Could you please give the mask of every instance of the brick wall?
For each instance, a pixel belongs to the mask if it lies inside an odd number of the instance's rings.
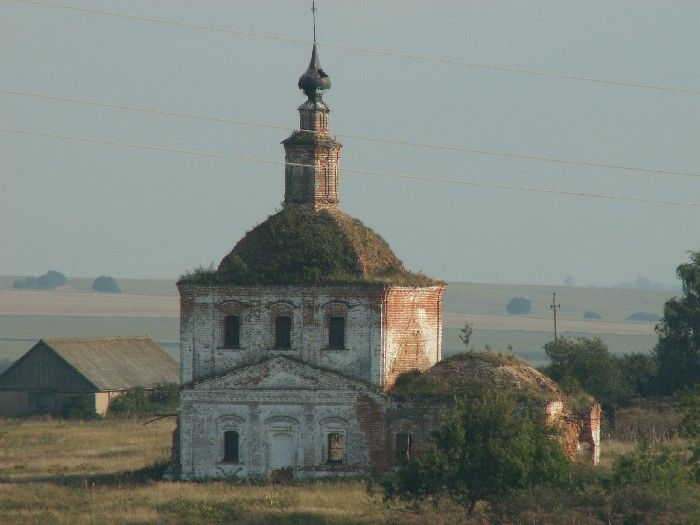
[[[213,376],[241,365],[278,353],[292,356],[314,365],[337,371],[344,375],[380,385],[381,319],[383,288],[379,286],[345,286],[323,287],[283,286],[217,286],[213,287],[185,285],[181,287],[181,351],[182,383]],[[274,349],[274,316],[281,311],[292,318],[291,350]],[[240,349],[224,349],[222,317],[231,311],[240,317]],[[330,316],[344,315],[346,322],[346,349],[330,349],[328,343],[328,325]]]
[[[411,287],[389,287],[385,294],[382,324],[383,334],[383,372],[382,384],[385,390],[390,388],[401,373],[414,369],[424,370],[433,365],[442,358],[441,347],[442,325],[442,300],[445,287],[441,286],[415,288]]]

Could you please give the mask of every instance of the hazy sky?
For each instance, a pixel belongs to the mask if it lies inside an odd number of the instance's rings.
[[[551,157],[700,173],[700,96],[475,68],[324,47],[323,42],[459,59],[474,62],[700,90],[700,3],[696,0],[523,1],[334,1],[318,0],[320,58],[334,85],[323,99],[332,107],[330,126],[335,133],[403,138],[411,141]],[[38,274],[53,268],[71,276],[174,277],[195,266],[218,263],[244,233],[279,207],[283,196],[283,166],[143,150],[0,132],[0,274]],[[341,173],[341,206],[383,235],[409,268],[450,280],[522,283],[560,283],[571,274],[579,285],[619,283],[643,275],[672,284],[676,265],[687,260],[686,250],[700,250],[700,209],[432,183]],[[308,63],[310,44],[241,36],[29,4],[15,0],[0,0],[0,88],[297,127],[297,107],[305,98],[295,85]],[[573,166],[343,139],[342,167],[498,184],[700,203],[700,178]],[[247,127],[0,94],[1,127],[282,161],[285,130]],[[55,0],[67,5],[308,40],[311,36],[310,1]]]

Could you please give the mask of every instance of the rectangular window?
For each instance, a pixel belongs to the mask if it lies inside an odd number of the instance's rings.
[[[406,432],[401,432],[396,435],[396,457],[399,462],[411,459],[412,453],[412,443],[413,439],[411,434]]]
[[[223,462],[239,463],[239,436],[238,432],[234,431],[224,431],[224,455]]]
[[[328,436],[328,456],[327,460],[329,464],[341,464],[343,460],[344,452],[344,446],[342,437],[340,433],[329,433]]]
[[[275,321],[275,348],[286,349],[291,348],[291,316],[278,316]]]
[[[345,349],[345,318],[341,317],[331,317],[329,321],[329,348],[334,349]]]
[[[234,349],[236,348],[240,348],[240,318],[237,316],[226,316],[224,322],[224,330],[225,334],[224,339],[224,348]]]

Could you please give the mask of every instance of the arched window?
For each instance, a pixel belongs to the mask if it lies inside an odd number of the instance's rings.
[[[341,434],[337,432],[333,432],[328,434],[328,453],[327,462],[330,464],[340,464],[343,462],[344,454],[344,444],[343,439]]]
[[[396,434],[396,459],[399,461],[403,461],[411,459],[412,455],[413,438],[411,433],[405,432],[400,432]]]
[[[224,462],[237,463],[239,462],[239,433],[235,431],[224,431],[224,445],[223,460]]]
[[[279,316],[275,318],[275,348],[283,349],[287,349],[291,348],[291,316]]]
[[[329,331],[329,348],[334,349],[345,349],[345,318],[334,316],[329,319],[328,329]]]
[[[224,318],[224,348],[231,349],[240,348],[240,316],[229,315]]]

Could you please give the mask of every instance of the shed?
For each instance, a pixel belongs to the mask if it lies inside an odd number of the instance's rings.
[[[9,416],[40,414],[60,414],[67,403],[85,396],[94,399],[95,412],[104,415],[113,399],[127,390],[137,387],[152,388],[160,384],[179,383],[179,364],[151,338],[147,336],[128,337],[76,338],[42,339],[37,343],[0,376],[0,415]]]

